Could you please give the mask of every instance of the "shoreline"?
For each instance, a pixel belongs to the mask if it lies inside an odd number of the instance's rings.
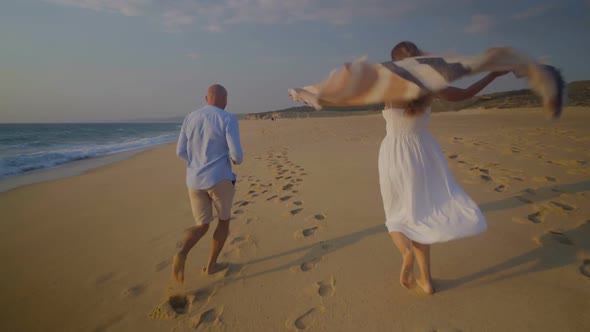
[[[118,152],[97,157],[74,161],[48,168],[36,170],[23,174],[0,179],[0,193],[4,193],[22,187],[50,181],[62,179],[80,175],[93,170],[120,162],[133,157],[144,152],[157,148],[175,144],[174,142],[169,142],[131,150]]]

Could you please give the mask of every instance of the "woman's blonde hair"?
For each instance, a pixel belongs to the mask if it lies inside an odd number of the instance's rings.
[[[409,41],[402,41],[393,47],[391,51],[391,55],[392,61],[398,61],[410,57],[422,56],[425,53],[419,49],[415,44]],[[432,101],[432,95],[426,95],[412,101],[407,104],[405,110],[405,114],[412,116],[417,116],[423,113]]]

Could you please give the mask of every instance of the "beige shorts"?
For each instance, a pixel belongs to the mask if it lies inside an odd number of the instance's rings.
[[[203,190],[198,190],[188,189],[192,211],[197,225],[208,224],[214,220],[213,211],[213,205],[217,212],[219,220],[230,220],[231,216],[231,211],[235,189],[234,185],[231,180],[222,180],[211,188]]]

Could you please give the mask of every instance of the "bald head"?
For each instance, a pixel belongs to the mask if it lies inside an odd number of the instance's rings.
[[[218,84],[214,84],[209,87],[207,93],[206,100],[209,105],[215,106],[222,109],[225,109],[227,102],[227,90],[222,86]]]

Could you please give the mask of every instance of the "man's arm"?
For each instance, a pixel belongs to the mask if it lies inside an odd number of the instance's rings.
[[[178,156],[188,162],[187,144],[186,129],[186,119],[185,119],[181,128],[177,144],[176,152],[177,156]]]
[[[234,164],[238,165],[242,163],[243,159],[243,153],[240,141],[239,127],[238,122],[235,116],[231,116],[228,124],[226,128],[226,139],[229,149],[229,154],[230,158]]]
[[[465,100],[470,98],[474,96],[482,90],[491,83],[494,79],[509,72],[492,72],[480,80],[473,84],[467,88],[463,89],[454,87],[449,87],[437,93],[438,96],[444,100],[453,102]]]

